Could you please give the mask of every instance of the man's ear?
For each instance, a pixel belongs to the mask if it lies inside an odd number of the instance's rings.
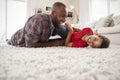
[[[56,15],[56,11],[52,11],[51,13],[54,17]]]
[[[55,11],[52,11],[51,14],[52,20],[55,16]]]

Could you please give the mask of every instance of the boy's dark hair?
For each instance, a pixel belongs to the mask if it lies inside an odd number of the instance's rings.
[[[64,3],[60,2],[55,2],[52,7],[52,11],[53,11],[60,8],[61,7],[65,7],[66,9],[66,5]]]
[[[106,37],[101,35],[97,35],[102,39],[102,43],[100,47],[101,48],[108,48],[110,44],[110,40]]]

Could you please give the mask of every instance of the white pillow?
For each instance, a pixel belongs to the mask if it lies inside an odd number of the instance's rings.
[[[112,20],[108,27],[114,27],[115,26],[113,18]]]
[[[113,14],[112,14],[108,15],[108,16],[104,18],[100,18],[96,23],[94,28],[97,28],[108,27],[109,25],[113,20],[112,18]]]
[[[115,25],[119,25],[120,23],[120,15],[115,16],[113,17],[114,23]]]

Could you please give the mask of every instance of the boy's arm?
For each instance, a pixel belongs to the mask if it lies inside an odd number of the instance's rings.
[[[68,33],[67,37],[65,41],[65,45],[71,47],[72,45],[71,41],[71,37],[73,32],[73,29],[70,24],[66,23],[65,24],[68,29]]]
[[[82,31],[81,30],[81,29],[73,27],[72,27],[74,32]]]

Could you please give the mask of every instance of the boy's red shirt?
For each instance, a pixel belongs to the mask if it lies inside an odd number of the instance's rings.
[[[82,40],[82,37],[87,34],[92,35],[93,35],[93,32],[91,28],[86,28],[82,29],[82,30],[77,32],[73,32],[72,37],[71,35],[72,47],[87,47],[88,45],[86,41]]]

